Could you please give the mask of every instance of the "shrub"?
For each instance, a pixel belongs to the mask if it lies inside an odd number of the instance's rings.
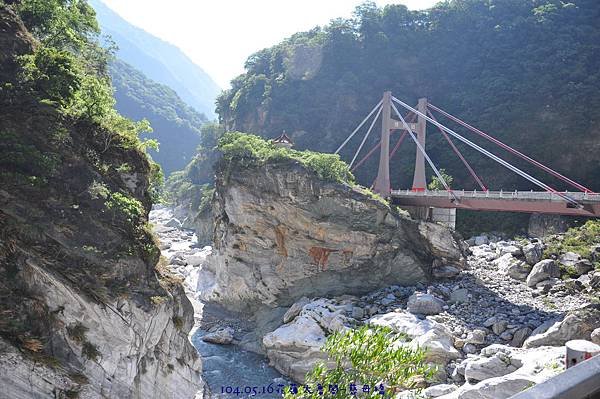
[[[144,208],[141,202],[134,198],[129,197],[119,192],[114,192],[109,195],[105,203],[106,207],[121,214],[130,223],[138,223],[144,214]]]
[[[585,258],[591,258],[591,246],[600,243],[600,221],[596,220],[589,220],[582,226],[569,229],[564,235],[561,240],[556,239],[556,237],[547,241],[547,247],[544,253],[544,257],[546,258],[566,252],[574,252]]]
[[[310,393],[305,391],[304,387],[299,387],[297,394],[287,387],[284,398],[291,399],[299,396],[306,399],[319,398],[341,398],[354,397],[351,388],[356,387],[356,397],[392,397],[395,392],[411,388],[419,377],[426,378],[432,376],[432,370],[425,362],[425,352],[420,349],[412,349],[401,345],[407,338],[403,335],[393,333],[391,329],[385,327],[363,326],[357,329],[349,330],[343,333],[335,333],[328,337],[324,350],[335,363],[335,367],[328,370],[323,363],[318,364],[312,371],[307,374],[306,383],[311,389]],[[382,384],[385,388],[384,395],[374,389]],[[319,393],[316,387],[318,383],[323,385],[323,392]],[[369,386],[369,392],[363,391],[363,386]],[[336,393],[329,386],[340,388]]]
[[[247,166],[262,165],[267,163],[288,160],[296,160],[309,169],[317,173],[321,179],[343,183],[353,184],[355,180],[347,164],[336,154],[327,154],[310,151],[299,151],[275,146],[269,141],[267,141],[255,135],[236,132],[225,133],[219,140],[218,148],[223,154],[223,159],[236,163],[241,166]]]

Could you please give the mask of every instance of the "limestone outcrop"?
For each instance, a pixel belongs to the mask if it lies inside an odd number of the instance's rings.
[[[431,275],[432,264],[440,265],[461,264],[461,247],[450,231],[437,224],[416,221],[400,215],[384,203],[369,196],[357,188],[322,180],[313,172],[294,161],[284,161],[247,168],[230,168],[224,161],[217,169],[215,203],[213,207],[215,218],[214,254],[212,261],[216,276],[216,285],[208,299],[218,302],[233,310],[246,310],[263,306],[278,307],[289,306],[301,297],[332,296],[344,294],[362,294],[390,284],[404,285],[427,281]]]

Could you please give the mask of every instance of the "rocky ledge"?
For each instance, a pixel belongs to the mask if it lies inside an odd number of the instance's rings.
[[[263,307],[285,307],[302,297],[349,294],[362,294],[392,283],[405,285],[428,281],[434,268],[446,266],[461,267],[461,247],[448,229],[436,224],[416,221],[401,215],[382,202],[368,195],[361,189],[338,183],[325,181],[296,161],[284,161],[246,168],[230,168],[223,162],[217,171],[216,190],[213,211],[215,218],[214,251],[211,262],[217,284],[207,298],[234,310],[251,310]]]

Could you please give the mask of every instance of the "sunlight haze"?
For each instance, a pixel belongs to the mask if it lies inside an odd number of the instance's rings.
[[[155,0],[101,0],[129,22],[164,40],[176,45],[209,74],[222,88],[227,88],[231,79],[243,72],[243,65],[247,57],[260,49],[274,45],[296,32],[309,30],[317,25],[326,25],[332,18],[349,17],[356,6],[363,2],[359,0],[327,0],[282,1],[278,0],[243,1],[235,0],[208,1],[172,0],[168,2]],[[375,2],[381,6],[388,4],[401,3],[412,9],[423,9],[432,6],[437,0],[415,0],[393,1],[380,0]]]

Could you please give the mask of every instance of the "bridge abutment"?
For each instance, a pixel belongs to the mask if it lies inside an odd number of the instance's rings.
[[[409,212],[412,218],[427,221],[440,223],[454,230],[456,225],[456,209],[454,208],[418,207],[420,206],[402,206],[402,208]]]
[[[534,237],[541,237],[564,232],[569,228],[567,218],[561,215],[532,213],[530,217],[528,229],[528,235]]]

